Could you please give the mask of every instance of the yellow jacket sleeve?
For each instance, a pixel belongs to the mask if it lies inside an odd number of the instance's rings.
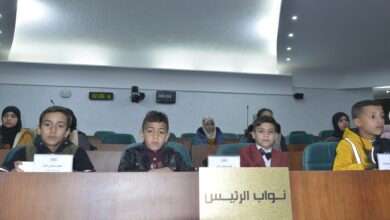
[[[333,170],[365,170],[365,168],[363,164],[358,164],[355,158],[351,145],[345,140],[341,140],[338,145],[336,149],[336,157],[333,166]]]

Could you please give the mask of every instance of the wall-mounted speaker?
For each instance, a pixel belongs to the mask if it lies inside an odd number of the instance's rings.
[[[294,93],[293,95],[294,99],[299,100],[300,100],[304,98],[304,93]]]

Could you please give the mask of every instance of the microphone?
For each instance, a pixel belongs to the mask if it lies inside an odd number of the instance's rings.
[[[247,113],[246,111],[247,115],[247,128],[249,125],[249,105],[247,105],[246,107],[247,109]]]

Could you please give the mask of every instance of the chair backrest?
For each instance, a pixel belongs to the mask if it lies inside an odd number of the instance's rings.
[[[218,147],[216,153],[217,156],[224,156],[235,155],[239,155],[239,150],[244,147],[249,146],[249,144],[247,143],[234,143],[232,144],[223,144]]]
[[[195,133],[182,133],[181,136],[183,138],[192,138],[197,134]]]
[[[21,149],[25,147],[15,147],[11,149],[6,155],[4,159],[4,162],[10,161],[13,157],[17,151],[21,150]]]
[[[192,162],[188,151],[183,144],[176,142],[167,142],[166,145],[167,147],[171,148],[180,153],[183,158],[187,164],[187,165],[192,167]],[[140,143],[132,143],[134,144],[129,144],[125,149],[122,154],[121,159],[123,156],[125,151],[129,148],[131,148],[140,145]]]
[[[223,138],[226,139],[239,139],[238,135],[233,133],[223,133]]]
[[[168,139],[168,141],[175,141],[177,138],[175,134],[174,133],[170,133],[170,135]]]
[[[188,151],[183,144],[176,142],[167,142],[167,144],[166,146],[175,150],[180,153],[184,160],[186,161],[187,165],[192,167],[192,162]]]
[[[239,139],[240,144],[241,143],[249,143],[249,141],[247,137],[243,136]]]
[[[318,141],[318,138],[313,135],[309,134],[291,134],[286,136],[286,143],[289,144],[310,144],[314,143]]]
[[[101,143],[104,144],[131,144],[136,142],[134,136],[130,134],[119,134],[113,133],[115,134],[108,134],[104,136]]]
[[[102,139],[108,134],[115,134],[115,132],[111,131],[96,131],[93,136],[98,137],[101,139]]]
[[[290,135],[303,134],[307,134],[307,132],[305,131],[292,131],[288,134]]]
[[[338,144],[338,142],[316,142],[318,143],[311,144],[305,148],[303,152],[302,159],[302,169],[305,170],[332,170],[333,166],[333,163],[336,156],[336,148]]]
[[[325,139],[332,136],[334,132],[333,130],[323,130],[319,132],[319,135],[320,139]]]

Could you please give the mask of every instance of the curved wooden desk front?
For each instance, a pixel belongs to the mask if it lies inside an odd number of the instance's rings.
[[[199,193],[198,172],[191,173],[68,173],[64,174],[34,173],[0,173],[0,219],[126,219],[199,219]],[[384,171],[341,171],[337,172],[327,171],[290,171],[290,175],[293,216],[295,220],[343,219],[390,219],[389,203],[390,199],[390,172]]]

